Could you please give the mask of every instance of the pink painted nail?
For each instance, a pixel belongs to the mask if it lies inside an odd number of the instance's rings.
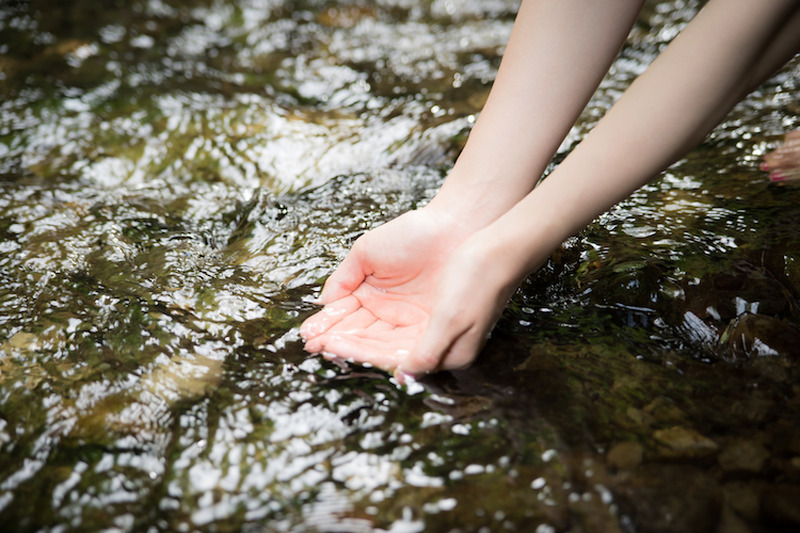
[[[769,171],[769,166],[766,162],[762,162],[760,165],[760,170],[767,172]]]
[[[784,181],[788,179],[787,178],[782,172],[778,171],[773,171],[769,176],[771,181],[776,182]]]

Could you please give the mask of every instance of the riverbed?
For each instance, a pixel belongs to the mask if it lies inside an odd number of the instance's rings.
[[[16,0],[0,3],[0,528],[4,531],[94,531],[405,532],[440,531],[767,532],[800,528],[800,243],[800,186],[771,184],[758,165],[786,131],[800,127],[800,62],[796,59],[739,105],[700,146],[561,247],[516,293],[475,365],[471,369],[429,376],[409,390],[377,369],[327,361],[303,352],[298,325],[313,312],[320,286],[360,234],[430,200],[453,164],[488,94],[513,23],[517,1],[134,0],[127,2]],[[696,1],[649,2],[609,73],[552,162],[561,161],[699,8]]]

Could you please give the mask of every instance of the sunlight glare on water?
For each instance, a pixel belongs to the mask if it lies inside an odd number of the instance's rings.
[[[795,366],[800,272],[796,226],[798,190],[768,185],[757,163],[798,120],[796,60],[737,108],[702,146],[570,240],[517,292],[474,369],[428,377],[409,390],[374,368],[335,363],[304,353],[298,330],[324,280],[360,234],[431,199],[450,167],[489,93],[519,2],[462,0],[350,2],[267,0],[147,0],[128,2],[24,0],[0,4],[0,530],[334,531],[558,531],[619,530],[708,531],[747,497],[789,502],[798,489],[798,382]],[[555,158],[560,161],[697,11],[697,1],[649,2],[618,58]],[[757,514],[738,517],[755,528],[792,519],[766,503]],[[664,526],[661,503],[676,502],[675,521]]]

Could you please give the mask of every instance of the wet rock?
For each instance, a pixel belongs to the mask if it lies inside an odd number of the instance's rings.
[[[721,452],[718,457],[718,462],[723,471],[730,473],[738,472],[751,473],[756,473],[760,472],[770,455],[764,446],[759,443],[750,441],[736,441],[726,446]]]
[[[700,459],[708,459],[715,456],[719,450],[719,446],[712,440],[693,430],[678,426],[674,426],[666,429],[658,430],[653,433],[653,438],[658,444],[656,451],[657,457],[664,459],[679,459],[683,460]]]
[[[720,521],[717,529],[717,533],[749,533],[750,529],[744,521],[729,507],[725,506],[722,511]]]
[[[38,338],[35,334],[22,331],[19,331],[8,339],[8,340],[0,345],[0,353],[5,353],[9,354],[17,350],[24,351],[32,351],[38,349]]]
[[[774,403],[770,394],[764,390],[752,390],[747,392],[745,396],[733,400],[730,404],[729,410],[730,414],[737,420],[751,424],[759,424],[765,421],[774,411]]]
[[[761,504],[761,508],[765,519],[770,522],[785,527],[800,528],[800,489],[800,485],[794,485],[782,484],[770,487],[762,493]]]
[[[621,470],[633,470],[641,464],[643,456],[643,449],[642,445],[636,442],[622,442],[613,446],[607,454],[607,463],[614,468]]]
[[[651,464],[642,466],[617,491],[621,513],[630,517],[637,526],[636,531],[640,533],[658,532],[663,533],[705,533],[715,530],[719,520],[722,501],[722,493],[719,486],[709,474],[697,468],[685,465],[665,465]]]
[[[704,275],[699,284],[686,287],[686,299],[692,312],[700,318],[711,318],[725,323],[748,311],[761,313],[765,315],[776,316],[785,312],[791,304],[781,283],[765,273],[762,268],[744,261],[734,265],[731,271]]]
[[[726,505],[744,519],[752,522],[757,520],[760,513],[760,505],[759,492],[756,486],[751,483],[739,482],[727,483],[722,487]]]
[[[800,344],[800,330],[785,321],[761,314],[745,313],[732,320],[720,337],[719,343],[729,354],[732,359],[750,358],[762,356],[775,356],[779,355],[788,356],[796,354],[797,348]]]
[[[655,424],[663,425],[673,424],[686,418],[686,414],[670,399],[659,397],[654,400],[642,409],[644,416],[642,420],[650,425]]]
[[[796,427],[786,427],[775,432],[774,445],[775,452],[778,454],[789,455],[800,455],[800,428]]]

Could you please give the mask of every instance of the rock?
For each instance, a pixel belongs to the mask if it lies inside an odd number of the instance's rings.
[[[643,456],[643,446],[637,442],[622,442],[613,446],[607,455],[607,463],[611,466],[619,470],[633,470],[641,464]]]
[[[660,458],[673,459],[707,459],[715,456],[719,450],[719,446],[712,440],[693,430],[678,426],[655,431],[653,435],[654,440],[660,445],[656,453]]]
[[[800,487],[799,485],[780,484],[772,486],[767,489],[762,493],[761,504],[762,514],[767,521],[781,526],[791,526],[800,528]]]
[[[730,473],[738,472],[751,473],[757,473],[761,471],[766,461],[769,459],[770,455],[764,446],[759,443],[750,441],[736,441],[726,446],[718,456],[718,462],[723,471]]]
[[[750,533],[750,530],[745,522],[729,507],[725,506],[722,511],[719,524],[716,530],[716,533]]]
[[[734,482],[723,485],[723,491],[725,499],[726,505],[747,521],[755,522],[758,518],[760,513],[760,505],[759,492],[753,484],[742,482]]]
[[[790,427],[776,430],[773,446],[776,454],[791,455],[800,455],[800,428],[796,427]]]
[[[729,350],[730,356],[735,360],[767,356],[787,356],[796,354],[797,348],[800,343],[800,330],[785,321],[762,314],[745,313],[732,320],[720,337],[719,344]]]
[[[629,516],[638,533],[705,533],[714,531],[719,521],[722,502],[722,493],[719,486],[709,474],[695,467],[685,465],[661,464],[642,464],[622,485],[615,488],[621,514]]]

